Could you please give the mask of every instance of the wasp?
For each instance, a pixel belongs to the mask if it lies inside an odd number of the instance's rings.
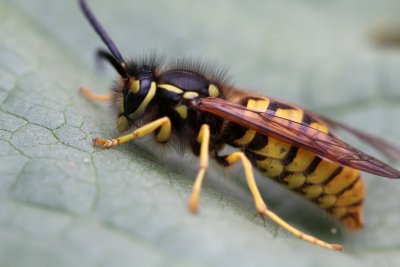
[[[111,139],[93,138],[94,144],[103,148],[110,148],[150,134],[154,135],[155,141],[162,144],[170,143],[190,151],[199,158],[199,167],[188,203],[189,209],[194,213],[198,212],[200,190],[211,158],[223,166],[241,163],[243,167],[246,181],[255,203],[256,210],[262,217],[266,216],[298,238],[328,249],[342,250],[342,246],[325,242],[313,236],[306,234],[292,226],[268,209],[259,191],[254,177],[253,166],[266,176],[310,200],[342,222],[348,228],[356,230],[363,226],[362,210],[365,193],[360,171],[390,178],[400,178],[400,172],[377,159],[364,153],[345,142],[332,133],[331,128],[340,128],[345,130],[392,157],[400,157],[400,150],[382,140],[330,119],[317,115],[298,106],[235,88],[222,73],[203,64],[194,64],[188,61],[181,61],[168,67],[154,57],[132,60],[125,60],[112,40],[92,12],[84,0],[79,0],[80,6],[85,16],[109,50],[98,49],[97,56],[111,64],[119,75],[109,95],[97,95],[85,87],[81,87],[82,95],[91,100],[110,101],[115,112],[117,129],[124,135]],[[223,155],[224,145],[236,148],[235,152]]]

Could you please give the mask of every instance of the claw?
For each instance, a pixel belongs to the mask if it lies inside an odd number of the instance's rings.
[[[108,140],[107,140],[100,138],[97,137],[92,139],[93,143],[93,145],[97,145],[103,148],[108,148],[114,145],[117,145],[118,143],[118,141],[114,139]]]

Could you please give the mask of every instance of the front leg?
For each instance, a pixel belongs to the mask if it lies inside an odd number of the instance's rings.
[[[111,99],[111,94],[100,95],[95,93],[92,91],[86,86],[81,86],[79,89],[81,94],[87,99],[91,101],[96,101],[103,102],[110,101]]]
[[[166,142],[169,138],[171,134],[171,120],[167,117],[162,117],[143,126],[126,135],[124,135],[114,139],[103,139],[98,137],[93,139],[93,143],[100,146],[104,148],[108,148],[112,146],[116,146],[123,143],[128,142],[136,138],[145,136],[153,132],[160,127],[160,130],[156,136],[156,141],[161,143]]]

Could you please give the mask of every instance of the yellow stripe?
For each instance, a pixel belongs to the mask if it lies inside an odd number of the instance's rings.
[[[277,109],[277,112],[276,110],[275,115],[280,117],[285,118],[289,120],[294,121],[298,123],[301,123],[302,121],[304,111],[300,109]]]
[[[251,99],[248,100],[247,107],[255,110],[261,112],[265,112],[267,109],[270,103],[270,100],[267,98],[265,98],[261,100]]]
[[[182,94],[183,92],[183,90],[175,86],[168,84],[157,84],[157,87],[177,94]]]
[[[330,207],[334,205],[337,199],[336,196],[330,195],[326,195],[318,199],[320,207],[325,208],[325,209]]]
[[[306,177],[301,173],[294,173],[289,175],[284,178],[284,181],[288,183],[287,187],[290,189],[294,189],[302,186],[304,183],[306,179]]]
[[[183,95],[183,98],[190,100],[195,98],[199,96],[199,94],[197,92],[189,91],[187,93],[186,91]]]
[[[327,126],[319,123],[313,122],[309,125],[312,128],[316,129],[326,134],[330,131],[329,130]]]
[[[270,157],[276,159],[283,159],[291,148],[291,145],[270,137],[269,139],[268,137],[268,144],[264,147],[258,150],[254,151],[255,152],[263,156]]]
[[[336,194],[341,191],[356,180],[360,173],[358,170],[352,169],[353,168],[344,167],[340,174],[330,181],[324,186],[324,192],[327,194]]]
[[[304,149],[299,149],[295,157],[290,164],[287,165],[286,170],[292,172],[302,172],[306,170],[314,159],[315,158],[315,154]]]
[[[140,81],[138,80],[134,80],[131,82],[131,86],[130,91],[134,93],[138,93],[138,92],[140,88]]]
[[[208,90],[209,96],[213,97],[217,97],[219,94],[219,90],[217,86],[213,84],[210,84],[208,88]]]
[[[339,164],[331,162],[332,161],[322,160],[318,165],[317,167],[311,174],[307,175],[307,182],[309,183],[316,184],[320,184],[330,176],[339,166]]]
[[[149,91],[146,96],[141,103],[138,108],[134,112],[129,115],[130,118],[133,119],[138,115],[141,115],[144,111],[148,104],[150,103],[154,96],[156,92],[156,86],[155,82],[152,82]]]
[[[281,174],[284,169],[284,167],[281,162],[280,160],[270,158],[266,158],[268,159],[257,161],[256,160],[256,165],[261,168],[264,169],[265,169],[264,175],[266,175],[268,177],[275,177]]]
[[[340,207],[347,206],[364,199],[364,188],[363,183],[361,179],[360,178],[352,188],[351,190],[347,191],[338,197],[338,199],[336,203],[336,206]]]
[[[312,185],[303,189],[304,195],[305,193],[305,198],[310,199],[312,199],[318,197],[323,191],[323,189],[321,185]]]
[[[234,142],[236,145],[243,146],[248,144],[254,137],[256,133],[254,130],[248,129],[245,134],[240,138],[235,140]]]
[[[347,212],[347,209],[344,207],[337,207],[337,208],[335,207],[332,212],[333,216],[336,218],[340,218],[344,216]]]
[[[187,118],[188,110],[186,106],[184,105],[180,105],[174,108],[183,119],[186,119]]]

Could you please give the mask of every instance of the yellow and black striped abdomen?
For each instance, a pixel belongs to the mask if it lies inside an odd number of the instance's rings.
[[[314,202],[340,220],[349,228],[356,229],[362,227],[362,207],[364,196],[364,186],[359,171],[322,158],[309,151],[267,136],[262,135],[252,130],[235,125],[229,139],[231,144],[242,149],[257,168],[266,176],[284,185]],[[323,132],[329,134],[329,130],[326,124],[314,117],[308,114],[302,109],[267,98],[249,97],[242,99],[243,104],[250,108],[263,112],[267,111],[283,118],[310,126]],[[307,129],[298,129],[302,131]]]

